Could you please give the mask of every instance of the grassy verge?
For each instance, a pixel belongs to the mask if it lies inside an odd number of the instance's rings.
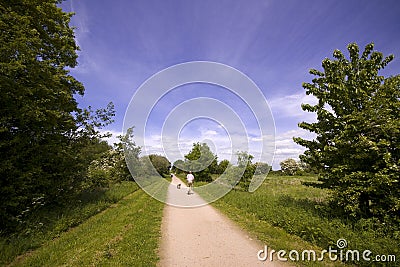
[[[10,266],[155,266],[158,259],[157,252],[160,235],[160,228],[164,204],[155,200],[149,196],[142,190],[137,190],[131,194],[97,215],[93,216],[78,226],[60,235],[60,237],[49,241],[36,250],[21,257],[14,261]],[[154,187],[165,187],[165,182],[152,185]],[[154,190],[163,190],[155,188]]]
[[[39,247],[49,240],[59,237],[64,232],[73,227],[77,226],[90,217],[100,212],[134,191],[138,190],[138,186],[133,182],[121,182],[123,183],[113,185],[110,189],[104,190],[99,190],[85,193],[75,197],[66,204],[56,206],[46,207],[38,211],[26,221],[23,227],[24,230],[17,234],[0,238],[0,265],[4,265],[14,260],[16,256]]]
[[[288,252],[294,249],[300,251],[311,249],[318,251],[331,247],[336,250],[336,240],[345,238],[348,245],[345,250],[356,249],[360,251],[369,250],[375,255],[396,255],[396,259],[400,261],[399,249],[397,245],[399,241],[386,236],[367,221],[352,223],[329,212],[327,205],[327,198],[330,191],[304,185],[304,182],[315,182],[317,177],[307,176],[292,177],[276,176],[268,176],[262,186],[254,194],[237,190],[233,190],[224,197],[212,204],[239,224],[258,239],[276,250],[284,249]],[[324,262],[312,262],[308,261],[290,262],[299,265],[324,266],[328,263],[335,265],[339,264],[339,261],[331,262],[326,255]],[[385,266],[396,265],[396,263],[385,262]],[[358,265],[364,265],[368,262],[353,262]]]

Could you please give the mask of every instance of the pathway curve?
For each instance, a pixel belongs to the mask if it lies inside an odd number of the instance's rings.
[[[164,214],[162,225],[162,235],[159,266],[197,266],[244,266],[248,267],[253,266],[277,266],[279,262],[262,262],[257,259],[257,252],[265,246],[262,243],[249,238],[246,233],[210,205],[193,208],[182,208],[165,205]],[[200,196],[195,193],[190,195],[187,194],[187,187],[174,175],[168,190],[168,199],[174,198],[178,198],[180,203],[204,203]],[[178,189],[176,185],[181,183],[181,189]]]

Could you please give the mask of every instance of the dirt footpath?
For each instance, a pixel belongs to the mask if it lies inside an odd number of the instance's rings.
[[[276,262],[271,262],[268,260],[264,262],[259,261],[257,257],[257,252],[265,247],[263,244],[248,237],[246,233],[237,226],[226,217],[209,205],[193,208],[185,208],[166,205],[164,210],[164,214],[162,226],[162,238],[160,252],[160,258],[159,266],[239,266],[277,266],[283,264]],[[195,193],[190,195],[187,194],[187,187],[176,177],[174,177],[168,191],[168,199],[171,200],[178,198],[180,202],[195,203],[197,204],[205,202]],[[181,183],[181,189],[177,189],[177,183]],[[170,201],[169,203],[176,203],[176,201]]]

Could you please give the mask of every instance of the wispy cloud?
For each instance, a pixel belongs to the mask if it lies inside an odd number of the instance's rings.
[[[260,142],[265,141],[269,142],[272,138],[267,136],[247,139],[247,137],[242,135],[234,135],[229,137],[220,134],[216,131],[212,130],[202,132],[201,136],[197,135],[191,137],[188,135],[178,140],[170,136],[152,135],[146,138],[146,145],[142,151],[142,155],[155,154],[159,154],[167,156],[171,162],[180,159],[184,159],[184,156],[192,150],[193,143],[198,142],[206,141],[209,146],[218,157],[219,160],[227,159],[236,162],[236,151],[249,151],[249,153],[254,155],[260,145]],[[275,145],[273,167],[275,170],[280,168],[279,163],[288,158],[293,158],[298,160],[298,156],[304,152],[305,148],[298,145],[293,141],[293,137],[301,137],[310,140],[314,138],[312,134],[301,129],[296,130],[291,130],[275,136]],[[116,136],[120,136],[123,132],[113,131],[105,131],[101,133],[110,132],[112,136],[104,139],[111,145],[120,141]],[[242,145],[235,150],[230,141],[238,142]],[[138,136],[133,139],[138,143],[145,143]]]
[[[72,24],[75,28],[75,41],[80,48],[80,51],[78,51],[78,60],[79,64],[72,72],[76,74],[83,73],[87,73],[98,68],[98,64],[97,59],[92,57],[92,55],[90,47],[90,43],[87,39],[90,34],[89,19],[87,8],[88,7],[80,2],[81,1],[70,0],[67,4],[69,3],[69,10],[75,14],[79,14],[72,17]]]
[[[279,168],[279,162],[290,157],[295,158],[305,150],[292,141],[293,136],[307,136],[307,133],[297,128],[297,123],[303,121],[311,122],[316,120],[315,114],[302,111],[300,103],[316,103],[314,98],[291,88],[301,88],[301,82],[311,79],[307,72],[308,68],[318,68],[323,58],[332,54],[333,49],[345,50],[347,43],[357,41],[361,47],[372,40],[376,42],[378,50],[383,49],[384,54],[400,54],[398,43],[398,17],[399,3],[387,5],[371,1],[360,7],[359,3],[315,2],[311,5],[295,0],[290,5],[282,1],[258,0],[248,2],[212,1],[122,1],[68,0],[59,5],[77,13],[72,19],[72,25],[76,27],[76,41],[81,48],[78,67],[70,71],[86,87],[85,97],[79,100],[80,105],[102,106],[110,101],[114,102],[117,114],[111,143],[117,141],[118,129],[122,128],[125,109],[137,88],[152,75],[174,64],[196,60],[207,60],[220,62],[234,67],[246,74],[258,84],[267,98],[274,117],[277,132],[274,168]],[[181,158],[191,149],[193,142],[209,140],[221,159],[233,157],[232,150],[239,149],[257,151],[261,144],[269,145],[270,141],[264,133],[259,133],[255,120],[272,120],[261,106],[256,112],[260,117],[255,119],[250,110],[262,102],[260,96],[249,91],[236,81],[228,79],[235,85],[241,88],[241,97],[249,93],[245,99],[248,105],[237,97],[225,93],[213,87],[194,86],[176,89],[159,102],[158,109],[149,125],[158,131],[168,116],[173,117],[170,127],[179,131],[189,119],[183,111],[169,114],[172,109],[183,101],[196,97],[214,97],[233,108],[234,112],[214,108],[209,105],[196,104],[194,110],[199,110],[199,116],[206,112],[222,123],[213,127],[196,127],[178,137],[170,132],[154,131],[146,137],[147,153],[162,153],[172,151],[171,160]],[[157,97],[158,92],[151,87],[141,98],[134,111],[140,118],[145,108],[145,100]],[[394,60],[391,69],[396,70],[400,63]],[[144,126],[132,121],[137,130]],[[143,142],[143,137],[136,137],[138,145]],[[242,121],[247,133],[243,134]],[[231,143],[236,143],[237,147],[232,148]],[[239,119],[233,117],[238,113]],[[229,133],[225,133],[224,126]]]
[[[311,121],[315,121],[316,117],[313,113],[306,112],[301,109],[301,104],[305,103],[312,104],[316,104],[317,100],[314,96],[310,95],[306,95],[303,91],[302,93],[294,94],[276,98],[269,100],[269,104],[273,113],[275,118],[279,119],[286,118],[290,118],[295,119],[299,118],[306,119]]]
[[[280,168],[279,163],[286,159],[291,158],[296,159],[294,160],[299,160],[299,155],[305,152],[305,148],[297,144],[293,141],[293,137],[300,137],[308,140],[312,140],[315,136],[313,134],[302,129],[298,129],[294,130],[290,130],[283,133],[277,135],[275,141],[276,147],[274,160],[273,167],[275,170]]]

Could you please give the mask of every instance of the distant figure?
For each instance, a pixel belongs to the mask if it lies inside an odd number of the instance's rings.
[[[193,175],[191,171],[187,174],[186,180],[187,178],[188,188],[188,193],[186,194],[190,194],[193,190],[194,175]]]

